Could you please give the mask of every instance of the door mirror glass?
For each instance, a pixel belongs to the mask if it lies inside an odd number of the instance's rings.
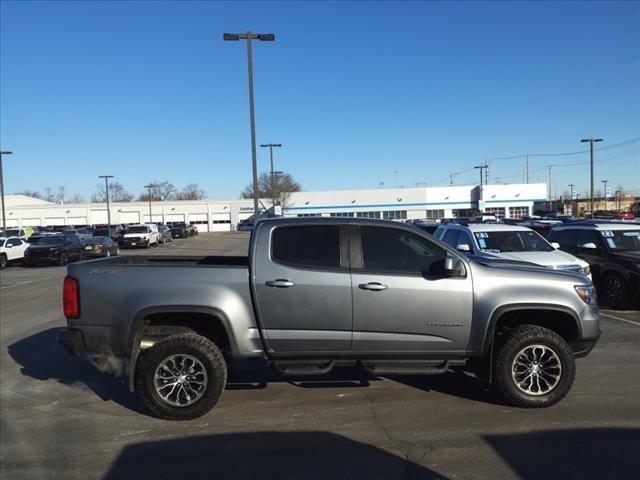
[[[462,263],[459,258],[452,256],[454,255],[447,254],[444,260],[444,271],[445,275],[452,276],[457,276],[461,274],[462,268]]]
[[[461,252],[470,252],[470,246],[467,244],[458,244],[455,249]]]
[[[560,249],[560,244],[556,242],[551,242],[551,246],[555,249]]]
[[[582,245],[581,244],[581,248],[592,250],[598,249],[595,243],[591,242],[590,242]]]

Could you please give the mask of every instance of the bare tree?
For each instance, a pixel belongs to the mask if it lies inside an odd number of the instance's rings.
[[[42,195],[40,192],[36,191],[32,191],[27,189],[16,193],[16,195],[22,195],[34,198],[41,199],[42,199]]]
[[[115,202],[129,202],[133,199],[133,195],[124,189],[121,183],[115,181],[109,183],[109,200]],[[105,185],[101,183],[97,185],[96,190],[92,195],[91,200],[94,203],[99,203],[106,202]]]
[[[45,191],[44,198],[45,200],[51,202],[55,202],[56,200],[55,195],[54,195],[51,187],[45,187]]]
[[[63,186],[59,186],[58,189],[58,193],[56,197],[56,202],[62,204],[64,204],[65,198],[65,187]]]
[[[74,193],[69,200],[69,203],[76,204],[81,203],[85,203],[85,200],[83,196],[79,193]]]
[[[262,172],[258,179],[258,196],[261,198],[275,198],[280,205],[284,208],[291,193],[300,191],[302,187],[293,177],[291,174],[285,173],[275,175],[273,183],[269,172]],[[253,186],[251,182],[241,191],[241,198],[253,198]]]
[[[172,200],[176,198],[176,189],[173,184],[168,181],[155,181],[150,184],[154,186],[151,189],[151,201],[161,201]],[[149,201],[149,193],[150,192],[146,191],[137,197],[137,201]]]
[[[198,186],[198,184],[193,183],[185,186],[180,192],[176,194],[176,200],[200,200],[206,197],[206,192]]]

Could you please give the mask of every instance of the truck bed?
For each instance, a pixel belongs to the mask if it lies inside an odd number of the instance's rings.
[[[150,265],[170,266],[185,265],[194,266],[198,265],[209,266],[242,267],[248,267],[248,256],[131,256],[124,255],[116,257],[112,257],[108,259],[97,260],[96,263],[102,266],[135,265],[139,266]]]

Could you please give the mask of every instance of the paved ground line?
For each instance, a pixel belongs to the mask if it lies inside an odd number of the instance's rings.
[[[640,326],[640,322],[638,322],[630,320],[615,316],[605,313],[601,313],[601,317],[602,316],[609,318],[636,325],[636,326]]]

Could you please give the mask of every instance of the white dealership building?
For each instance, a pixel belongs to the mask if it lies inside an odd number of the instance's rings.
[[[478,185],[464,186],[330,191],[303,191],[290,194],[284,203],[283,214],[288,217],[329,216],[361,217],[397,220],[449,218],[468,215],[478,210],[509,218],[516,218],[532,214],[534,202],[547,201],[547,184]],[[233,230],[239,221],[249,218],[253,215],[253,201],[244,199],[226,200],[207,200],[192,201],[154,201],[150,207],[148,202],[112,202],[110,206],[112,224],[129,224],[152,221],[157,223],[180,222],[195,224],[201,232]],[[7,195],[5,199],[7,227],[36,226],[91,225],[107,223],[107,208],[105,203],[60,204],[21,195]],[[262,199],[260,208],[271,209],[271,199]],[[276,212],[281,213],[278,206]]]

